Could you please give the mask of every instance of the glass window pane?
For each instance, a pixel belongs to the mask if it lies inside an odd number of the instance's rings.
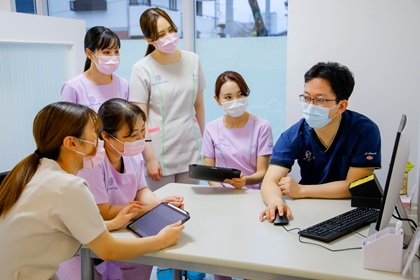
[[[202,38],[215,37],[245,37],[268,36],[282,36],[287,34],[287,11],[288,1],[270,0],[215,0],[213,1],[207,0],[197,1],[197,11],[196,26],[198,37]]]
[[[34,0],[16,0],[15,2],[16,8],[16,12],[31,14],[36,14],[35,4]]]
[[[196,0],[196,22],[197,38],[237,37],[278,36],[287,35],[287,0],[274,0]],[[181,37],[183,32],[182,19],[183,15],[182,0],[140,0],[118,1],[94,0],[82,0],[60,1],[47,0],[49,16],[61,17],[85,20],[87,29],[94,26],[101,25],[108,27],[118,34],[121,39],[134,39],[141,38],[142,34],[139,27],[139,18],[143,11],[151,7],[159,7],[167,11],[179,29]]]
[[[0,90],[2,93],[2,102],[0,102],[0,110],[2,117],[7,116],[7,119],[14,120],[0,122],[0,131],[6,132],[8,137],[2,137],[2,144],[0,147],[0,155],[2,159],[0,162],[0,171],[9,170],[23,158],[34,151],[35,147],[32,132],[32,126],[34,118],[38,111],[47,104],[60,100],[60,90],[63,83],[68,77],[68,61],[70,48],[66,45],[34,44],[4,43],[0,43]],[[18,147],[18,149],[10,149],[10,147]]]
[[[214,1],[201,1],[197,8],[203,14],[196,17],[196,26],[198,37],[196,41],[196,51],[200,56],[207,83],[207,88],[205,92],[206,123],[223,115],[223,111],[213,98],[215,81],[218,75],[227,70],[232,70],[241,74],[246,81],[251,91],[248,110],[252,114],[256,115],[270,122],[273,129],[274,142],[286,128],[286,79],[287,11],[288,1],[266,0],[251,1],[245,0],[218,0]],[[209,27],[213,24],[213,30]]]
[[[286,53],[287,37],[281,36],[275,37],[239,38],[224,39],[218,38],[212,38],[198,39],[196,44],[197,52],[200,56],[201,61],[207,84],[207,88],[204,95],[205,103],[206,122],[211,121],[223,115],[223,111],[213,98],[214,94],[214,87],[217,76],[223,72],[229,70],[235,71],[241,74],[244,78],[250,89],[249,104],[247,111],[270,122],[273,132],[274,142],[286,128]]]
[[[285,128],[286,68],[287,0],[196,0],[196,29],[197,33],[196,52],[200,55],[208,87],[205,92],[206,116],[207,121],[214,119],[222,114],[213,98],[214,83],[217,76],[225,70],[235,70],[244,76],[252,91],[250,98],[251,103],[250,108],[251,112],[269,121],[273,127],[275,140]],[[123,41],[121,51],[121,66],[117,73],[126,78],[130,78],[131,68],[134,63],[144,56],[146,49],[146,44],[139,26],[139,16],[148,8],[156,6],[166,10],[179,29],[179,33],[183,39],[183,8],[181,0],[146,0],[108,1],[106,10],[77,11],[71,10],[68,1],[55,1],[49,0],[48,6],[50,15],[74,18],[85,19],[87,28],[97,25],[103,25],[113,30],[123,39],[140,39],[142,40]],[[180,40],[178,47],[183,48],[183,40]]]
[[[151,7],[158,7],[165,10],[170,16],[178,28],[182,36],[182,0],[140,0],[118,1],[94,0],[78,0],[66,1],[48,0],[48,12],[49,16],[86,20],[86,29],[96,26],[104,26],[109,28],[115,32],[122,39],[135,39],[142,38],[142,34],[139,25],[139,17],[145,10]]]

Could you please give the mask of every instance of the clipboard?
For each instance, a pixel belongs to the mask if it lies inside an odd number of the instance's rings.
[[[189,164],[189,178],[191,178],[209,181],[219,182],[223,182],[225,179],[240,178],[241,171],[237,169],[231,168],[212,166],[203,165],[195,164]]]
[[[159,233],[159,231],[168,225],[178,222],[180,219],[184,223],[190,219],[190,214],[186,211],[175,206],[167,202],[162,202],[139,218],[129,223],[129,224],[125,227],[135,235],[139,237],[144,237],[153,236]]]

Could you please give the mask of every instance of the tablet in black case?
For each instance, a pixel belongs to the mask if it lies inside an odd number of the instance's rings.
[[[189,164],[189,178],[218,182],[222,182],[226,179],[239,178],[241,173],[241,171],[237,169],[231,168],[220,167],[203,165],[195,164]]]
[[[127,229],[134,233],[136,235],[140,237],[146,237],[156,235],[162,229],[166,226],[175,223],[180,220],[184,223],[191,218],[188,212],[177,207],[167,202],[162,202],[154,208],[149,211],[139,218],[131,222],[127,225]]]

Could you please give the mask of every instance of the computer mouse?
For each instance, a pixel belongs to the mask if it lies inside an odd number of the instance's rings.
[[[290,222],[289,221],[286,215],[280,216],[278,212],[276,210],[276,215],[274,221],[273,219],[273,224],[276,225],[286,225]]]

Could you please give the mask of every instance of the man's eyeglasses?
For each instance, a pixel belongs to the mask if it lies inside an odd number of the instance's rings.
[[[302,102],[310,104],[312,101],[314,105],[324,106],[327,102],[332,101],[337,101],[337,99],[333,99],[317,98],[312,98],[303,94],[299,95],[299,100]]]

